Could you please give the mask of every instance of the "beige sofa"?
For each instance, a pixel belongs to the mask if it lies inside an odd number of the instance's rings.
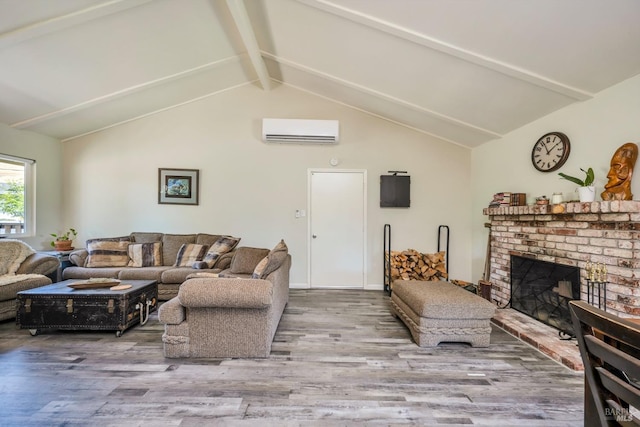
[[[156,280],[158,284],[158,296],[160,300],[169,300],[177,295],[179,286],[186,280],[187,276],[195,272],[204,271],[216,274],[229,266],[233,255],[232,250],[240,239],[227,236],[199,233],[195,234],[172,234],[145,232],[134,232],[127,236],[109,238],[93,239],[87,241],[86,248],[72,252],[69,257],[72,266],[65,268],[63,272],[63,279],[115,278],[122,280]],[[206,251],[223,238],[230,242],[227,252],[219,256],[211,267],[199,262],[194,263],[198,268],[191,266],[176,266],[183,245],[199,245],[192,250]],[[134,251],[134,247],[152,249],[156,252],[146,254],[146,262],[135,264],[134,260],[138,254]]]
[[[160,322],[166,326],[163,337],[164,353],[167,358],[197,357],[228,358],[268,357],[276,330],[289,297],[289,272],[292,260],[283,241],[274,250],[241,247],[236,249],[230,267],[220,273],[218,277],[207,277],[201,273],[192,276],[182,284],[177,297],[161,305],[158,316]],[[266,265],[266,269],[259,270]]]
[[[16,297],[18,292],[50,284],[52,279],[46,276],[56,272],[60,264],[60,260],[53,256],[36,252],[29,246],[23,242],[11,239],[1,239],[0,244],[0,320],[16,318]]]

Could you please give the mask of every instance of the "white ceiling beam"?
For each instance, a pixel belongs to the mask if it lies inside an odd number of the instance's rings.
[[[556,81],[546,77],[521,68],[456,46],[366,14],[338,5],[327,0],[296,0],[306,5],[381,31],[420,45],[500,73],[508,76],[566,96],[579,101],[583,101],[593,98],[594,94]]]
[[[438,119],[458,127],[463,128],[479,135],[492,138],[499,138],[503,136],[502,134],[486,129],[474,125],[420,106],[376,90],[337,77],[280,57],[278,57],[267,52],[261,52],[265,57],[282,64],[310,74],[314,75],[341,85],[367,94],[418,112]]]
[[[210,69],[222,67],[242,61],[243,57],[239,56],[234,56],[215,61],[186,70],[149,81],[113,92],[73,105],[10,124],[10,128],[25,129],[45,121],[52,120],[65,115],[128,95],[156,86],[169,83]]]
[[[87,22],[96,19],[112,14],[136,7],[154,0],[112,0],[100,4],[63,15],[30,24],[5,33],[0,34],[0,50],[25,41]]]
[[[261,54],[259,46],[245,7],[243,0],[227,0],[227,4],[244,44],[252,64],[262,86],[264,90],[270,90],[271,86],[271,80],[267,69]]]

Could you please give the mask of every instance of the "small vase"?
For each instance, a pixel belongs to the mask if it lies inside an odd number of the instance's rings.
[[[590,186],[586,187],[579,187],[578,190],[580,202],[591,202],[595,201],[595,187],[593,186]]]

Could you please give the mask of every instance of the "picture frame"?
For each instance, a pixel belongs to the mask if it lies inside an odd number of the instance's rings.
[[[185,169],[159,168],[158,173],[158,187],[159,191],[158,202],[160,204],[199,205],[199,169]]]

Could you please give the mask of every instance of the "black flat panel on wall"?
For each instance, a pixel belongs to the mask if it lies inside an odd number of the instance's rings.
[[[380,175],[380,207],[410,207],[410,176],[384,175]]]

